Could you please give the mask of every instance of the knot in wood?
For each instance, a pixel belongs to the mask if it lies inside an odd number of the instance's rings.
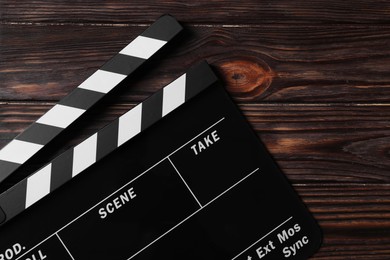
[[[259,97],[270,85],[272,81],[273,75],[268,65],[264,61],[257,59],[255,60],[251,58],[246,59],[240,58],[238,59],[232,59],[226,60],[219,62],[218,66],[222,75],[227,88],[230,93],[239,98],[246,99],[253,99]]]

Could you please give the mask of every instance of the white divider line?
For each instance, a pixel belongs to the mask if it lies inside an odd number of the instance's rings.
[[[55,233],[49,236],[33,247],[25,252],[21,255],[14,260],[18,260],[23,257],[28,253],[36,248],[51,238],[57,234]]]
[[[194,198],[199,205],[201,209],[203,207],[202,205],[197,198],[191,189],[182,176],[176,167],[173,163],[171,159],[169,157],[167,158],[179,176],[183,182]]]
[[[122,189],[126,186],[130,184],[141,177],[157,165],[159,164],[157,163],[146,170],[136,177],[129,182],[125,184],[109,195],[102,200],[97,203],[92,207],[74,219],[59,229],[53,234],[48,237],[27,251],[22,255],[16,259],[14,260],[17,260],[24,256],[26,254],[31,251],[50,238],[60,232],[67,227],[85,215],[101,204],[103,202]]]
[[[245,249],[240,253],[233,258],[231,259],[234,260],[238,257],[244,253],[249,249],[254,246],[254,245],[262,240],[279,228],[289,221],[294,217],[292,216],[289,217],[289,218],[284,221],[272,230],[255,242]]]
[[[213,127],[218,124],[226,118],[224,117],[223,117],[216,122],[206,129],[190,140],[184,144],[168,155],[164,158],[164,159],[169,157],[185,146],[189,143],[193,141],[193,140],[197,138],[201,135],[206,132]]]
[[[257,168],[254,170],[246,176],[229,188],[216,197],[212,200],[206,204],[201,208],[196,211],[180,222],[170,229],[160,236],[143,248],[126,260],[129,260],[133,258],[155,243],[168,234],[182,224],[200,211],[202,210],[219,198],[228,192],[236,186],[242,182],[253,174],[259,170],[259,168]]]
[[[59,240],[69,255],[72,259],[72,260],[76,260],[74,258],[66,246],[63,241],[58,234],[57,232],[56,235]]]
[[[225,119],[225,117],[223,117],[193,138],[187,142],[159,161],[146,170],[136,177],[122,186],[102,200],[97,203],[92,207],[59,229],[54,233],[46,238],[42,241],[27,251],[16,259],[14,260],[18,260],[29,252],[31,251],[46,241],[50,238],[58,233],[79,219],[95,208],[103,202],[122,189],[144,175],[145,174],[163,161],[178,151],[192,141]]]

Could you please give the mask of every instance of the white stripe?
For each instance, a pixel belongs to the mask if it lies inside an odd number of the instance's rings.
[[[102,93],[107,93],[111,90],[124,79],[126,78],[126,75],[124,75],[107,71],[102,70],[98,70],[88,78],[82,83],[77,87],[80,88],[89,90]]]
[[[97,133],[96,133],[78,145],[74,148],[73,160],[73,164],[72,177],[76,176],[78,174],[96,162],[97,144]]]
[[[135,107],[119,118],[118,140],[118,147],[129,140],[141,131],[142,106],[142,103],[141,103]]]
[[[163,101],[162,116],[164,116],[185,102],[185,90],[186,78],[186,74],[185,74],[180,77],[171,83],[163,89]]]
[[[61,105],[57,104],[45,114],[40,118],[37,121],[37,123],[53,126],[61,128],[66,128],[85,112],[85,110],[77,108]]]
[[[136,57],[144,59],[148,59],[156,52],[168,42],[165,41],[151,38],[143,36],[139,36],[135,39],[123,49],[119,52],[122,54]]]
[[[26,202],[25,207],[27,208],[45,196],[50,193],[51,171],[52,165],[50,164],[43,168],[27,179],[27,185]]]
[[[19,164],[23,164],[25,162],[30,158],[43,147],[43,145],[17,140],[12,140],[11,142],[7,144],[4,148],[0,150],[0,160],[11,162]]]

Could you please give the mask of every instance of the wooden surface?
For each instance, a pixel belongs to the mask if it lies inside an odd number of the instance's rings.
[[[390,259],[390,1],[336,1],[332,0],[298,1],[219,1],[103,1],[20,1],[0,0],[0,147],[2,147],[80,83],[164,12],[169,13],[185,23],[186,32],[148,64],[145,71],[138,74],[89,113],[62,138],[56,141],[26,167],[0,187],[3,190],[60,152],[81,140],[121,114],[178,76],[187,68],[203,59],[209,61],[221,75],[228,89],[276,160],[323,228],[325,243],[313,259]]]

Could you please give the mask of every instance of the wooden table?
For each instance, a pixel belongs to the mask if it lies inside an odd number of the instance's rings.
[[[2,147],[85,79],[163,13],[170,13],[186,25],[186,32],[159,55],[125,87],[116,92],[95,108],[61,138],[53,143],[37,158],[1,186],[2,191],[48,160],[97,130],[178,76],[187,68],[204,59],[211,63],[220,73],[229,91],[324,230],[324,245],[312,259],[390,259],[390,2],[385,0],[365,1],[301,1],[205,1],[114,1],[62,1],[0,0],[0,147]]]

